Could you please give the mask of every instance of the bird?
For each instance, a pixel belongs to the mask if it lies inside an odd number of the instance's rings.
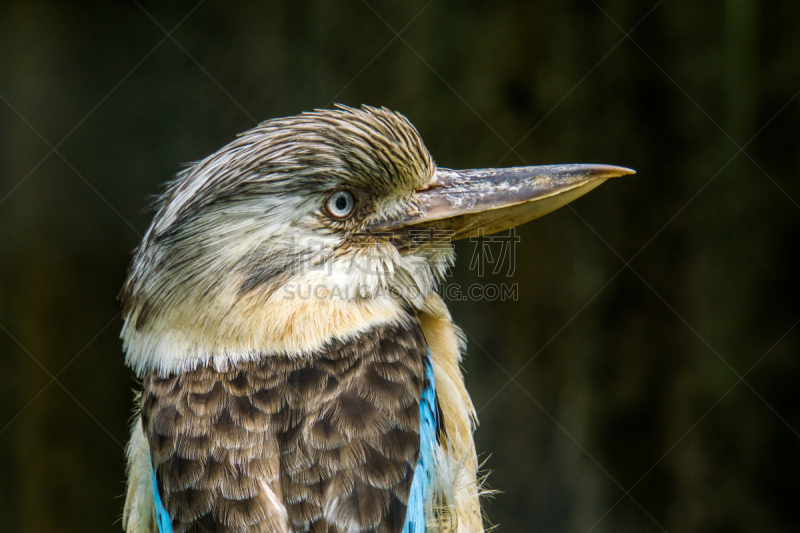
[[[245,532],[294,533],[480,533],[485,529],[480,500],[484,491],[473,435],[478,420],[460,368],[466,337],[454,322],[439,291],[455,258],[453,240],[496,233],[549,213],[614,177],[634,173],[627,168],[605,165],[556,165],[458,170],[437,167],[416,129],[406,117],[387,108],[339,106],[262,122],[208,157],[180,171],[154,202],[155,215],[135,253],[120,295],[124,359],[140,383],[127,453],[127,486],[122,523],[127,533]]]

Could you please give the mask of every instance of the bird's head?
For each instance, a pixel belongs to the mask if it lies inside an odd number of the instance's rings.
[[[308,353],[334,338],[353,335],[375,323],[403,319],[411,309],[420,309],[439,284],[454,258],[450,241],[482,232],[489,235],[552,211],[602,183],[607,178],[632,172],[626,169],[596,165],[573,165],[456,171],[437,168],[414,126],[404,117],[385,109],[342,107],[263,122],[207,158],[182,171],[157,201],[157,214],[137,251],[121,295],[125,323],[123,331],[129,362],[139,372],[152,367],[167,373],[211,361],[219,365],[272,353]]]

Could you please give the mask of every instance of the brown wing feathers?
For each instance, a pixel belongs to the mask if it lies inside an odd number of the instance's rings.
[[[270,356],[221,373],[206,367],[162,380],[152,373],[144,381],[142,417],[163,502],[172,519],[174,532],[351,532],[399,533],[403,528],[412,476],[419,457],[419,401],[423,380],[423,358],[428,350],[418,324],[407,326],[382,326],[348,342],[335,342],[313,357],[294,358]]]

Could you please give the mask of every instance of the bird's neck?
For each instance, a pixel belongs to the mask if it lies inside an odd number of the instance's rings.
[[[160,311],[157,319],[151,320],[143,327],[136,327],[135,315],[127,317],[122,333],[127,362],[139,376],[153,369],[163,376],[184,372],[206,364],[211,364],[222,369],[228,365],[278,354],[288,354],[300,357],[312,354],[334,339],[347,340],[378,325],[405,322],[409,319],[409,310],[402,300],[386,295],[380,298],[362,299],[341,299],[310,294],[288,296],[283,290],[269,293],[255,292],[239,296],[233,303],[214,301],[195,306],[185,304]]]

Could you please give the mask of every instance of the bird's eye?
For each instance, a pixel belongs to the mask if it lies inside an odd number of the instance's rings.
[[[352,194],[347,191],[337,191],[331,195],[325,203],[325,207],[328,213],[333,217],[339,219],[347,218],[353,211],[355,202]]]

